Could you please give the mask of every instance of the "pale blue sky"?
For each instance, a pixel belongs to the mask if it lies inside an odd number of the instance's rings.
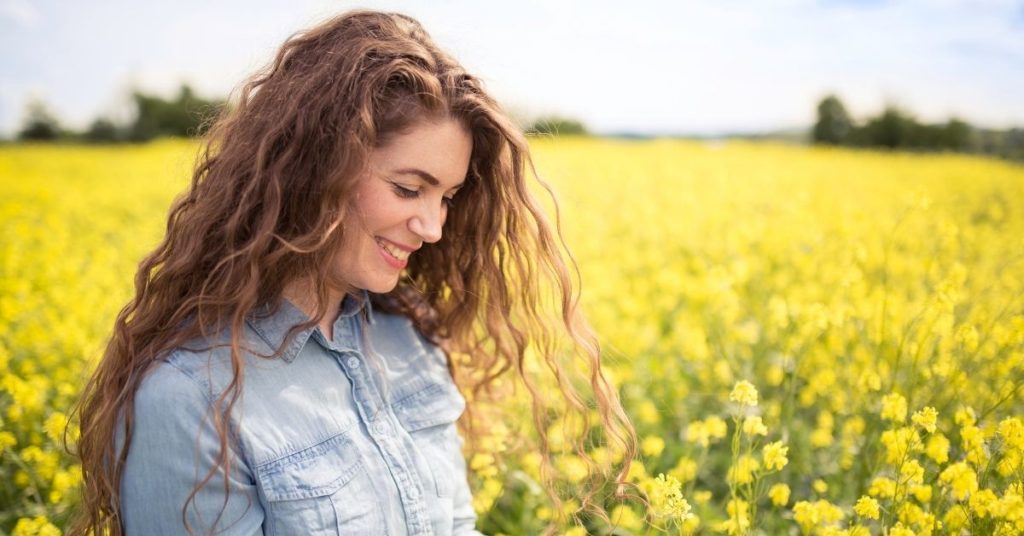
[[[583,119],[594,131],[660,134],[753,131],[809,125],[814,119],[814,105],[826,92],[836,92],[856,117],[876,114],[887,101],[903,106],[923,121],[942,121],[954,114],[975,124],[994,127],[1024,126],[1024,0],[908,0],[652,1],[604,2],[521,0],[514,2],[438,0],[432,2],[390,1],[259,0],[148,2],[137,0],[0,0],[0,134],[10,136],[22,121],[25,104],[33,97],[42,98],[68,125],[81,129],[99,114],[128,117],[127,96],[133,87],[169,95],[184,80],[207,96],[226,95],[248,74],[265,63],[289,34],[352,6],[396,10],[416,16],[443,46],[477,74],[509,109],[525,116],[555,112]]]

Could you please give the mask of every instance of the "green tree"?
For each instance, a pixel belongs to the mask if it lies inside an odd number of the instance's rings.
[[[92,123],[87,131],[83,135],[83,139],[89,142],[96,143],[110,143],[118,141],[120,137],[117,126],[111,121],[105,118],[96,118]]]
[[[852,122],[842,102],[835,95],[829,95],[820,101],[817,108],[817,121],[813,127],[812,138],[814,143],[839,145],[845,144],[852,129]]]
[[[129,129],[129,137],[136,141],[145,141],[160,136],[174,136],[183,137],[200,135],[204,132],[210,118],[218,113],[224,102],[216,100],[205,100],[197,96],[188,85],[182,85],[176,100],[165,100],[159,97],[138,92],[133,94],[136,110],[135,120]]]
[[[61,133],[61,129],[58,121],[50,112],[45,104],[39,100],[34,100],[27,105],[26,118],[21,129],[18,134],[18,139],[25,141],[52,141],[57,139]]]

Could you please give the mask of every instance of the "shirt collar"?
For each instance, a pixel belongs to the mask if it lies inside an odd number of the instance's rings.
[[[258,307],[247,319],[248,325],[274,350],[279,349],[290,329],[294,326],[308,321],[308,317],[288,300],[282,297],[276,312],[270,304]],[[354,341],[340,341],[341,338],[354,336],[350,329],[346,329],[352,316],[360,314],[363,320],[371,324],[373,323],[372,307],[368,291],[360,290],[356,295],[346,294],[342,302],[339,313],[334,325],[335,343],[350,342],[354,348]],[[281,352],[280,357],[286,362],[292,362],[317,328],[316,325],[296,333],[285,349]]]

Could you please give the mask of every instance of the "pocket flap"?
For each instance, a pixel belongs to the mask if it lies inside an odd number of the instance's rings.
[[[257,467],[260,482],[269,501],[301,499],[331,494],[347,483],[361,468],[361,462],[358,451],[345,433],[333,437],[321,443],[283,458],[269,462]]]
[[[392,406],[398,419],[406,430],[413,431],[443,424],[453,423],[461,416],[465,408],[465,400],[453,383],[445,383],[430,382],[420,385],[415,389],[402,395]]]

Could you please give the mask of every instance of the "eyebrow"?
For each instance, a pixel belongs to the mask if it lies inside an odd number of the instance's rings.
[[[441,183],[435,176],[423,170],[416,168],[403,168],[395,171],[394,173],[410,175],[414,175],[419,177],[432,186],[437,186]],[[452,189],[459,189],[465,182],[461,182],[453,187]]]

